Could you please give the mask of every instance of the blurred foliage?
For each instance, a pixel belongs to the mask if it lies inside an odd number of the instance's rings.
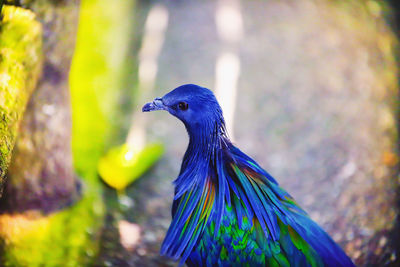
[[[4,176],[11,158],[11,153],[15,143],[17,130],[28,100],[35,86],[39,76],[42,63],[42,57],[41,53],[42,45],[42,28],[39,22],[35,18],[35,14],[28,10],[21,8],[10,6],[4,6],[2,10],[1,32],[0,39],[0,140],[0,183]]]
[[[126,144],[111,149],[99,162],[99,173],[103,179],[108,185],[117,190],[123,190],[128,185],[137,179],[155,163],[162,155],[164,151],[164,146],[160,143],[148,144],[144,149],[137,153]]]
[[[118,108],[123,87],[127,78],[125,69],[129,67],[125,59],[128,52],[133,21],[132,17],[134,5],[134,1],[119,0],[112,3],[106,0],[86,1],[81,2],[81,19],[77,39],[77,44],[74,58],[72,64],[70,76],[72,108],[73,134],[73,151],[75,167],[80,175],[90,179],[96,178],[98,160],[108,146],[115,141],[112,140],[118,131],[118,114],[122,111]]]

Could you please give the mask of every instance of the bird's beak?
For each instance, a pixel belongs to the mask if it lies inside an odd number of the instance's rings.
[[[148,112],[158,110],[166,110],[166,107],[163,102],[161,98],[155,98],[153,101],[153,102],[146,103],[142,108],[142,112]]]

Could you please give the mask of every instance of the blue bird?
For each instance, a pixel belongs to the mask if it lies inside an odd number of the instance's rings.
[[[183,122],[189,135],[189,144],[183,159],[179,175],[174,182],[175,192],[172,210],[172,221],[161,248],[161,254],[191,266],[329,266],[335,267],[344,266],[355,266],[351,260],[323,229],[317,225],[286,191],[279,186],[276,180],[253,160],[232,144],[227,135],[222,111],[213,93],[209,89],[188,83],[175,89],[164,96],[144,105],[141,111],[165,110]]]

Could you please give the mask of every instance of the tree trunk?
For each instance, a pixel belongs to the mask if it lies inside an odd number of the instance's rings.
[[[93,0],[84,1],[80,9],[80,22],[77,45],[71,74],[71,102],[67,85],[76,31],[78,5],[76,0],[27,0],[25,1],[6,1],[32,10],[43,25],[43,37],[44,43],[43,54],[45,58],[42,77],[36,92],[31,98],[22,125],[9,173],[4,197],[0,200],[0,246],[0,266],[89,266],[97,254],[99,246],[99,236],[104,214],[104,205],[102,201],[102,190],[97,174],[97,163],[110,140],[116,140],[114,135],[118,124],[115,119],[122,117],[113,115],[120,105],[121,91],[132,61],[126,56],[129,51],[128,43],[132,35],[132,18],[125,16],[134,9],[134,0],[105,1]],[[70,101],[73,109],[73,155],[75,168],[85,184],[82,188],[82,196],[80,200],[66,208],[61,208],[74,202],[79,196],[79,186],[73,172],[71,150],[71,134]]]
[[[6,174],[18,132],[18,129],[29,98],[36,85],[40,73],[42,60],[41,52],[42,46],[42,25],[35,19],[35,15],[31,11],[15,7],[7,6],[3,8],[1,25],[0,46],[0,147],[0,197],[3,186],[5,174]]]
[[[19,135],[8,174],[8,181],[5,187],[3,203],[3,208],[9,212],[20,212],[33,209],[47,213],[61,208],[74,202],[78,197],[78,182],[74,177],[71,148],[71,125],[70,104],[68,84],[68,75],[74,47],[78,17],[78,2],[74,0],[54,1],[36,0],[28,6],[35,12],[43,23],[44,29],[44,62],[43,73],[37,88],[30,101],[19,131]]]
[[[22,24],[21,28],[14,27],[5,34],[7,24],[3,22],[0,40],[2,57],[7,50],[3,49],[5,42],[13,37],[14,43],[8,46],[14,49],[19,48],[18,57],[9,65],[20,72],[9,73],[9,81],[18,82],[14,87],[19,89],[11,99],[19,105],[12,109],[6,109],[12,115],[7,118],[2,112],[1,130],[7,129],[5,136],[9,139],[4,139],[1,131],[2,162],[6,162],[3,156],[3,146],[7,156],[11,158],[11,148],[15,138],[16,126],[5,124],[9,118],[20,118],[30,92],[35,86],[40,68],[43,74],[30,100],[20,128],[17,143],[13,153],[5,187],[5,193],[1,200],[0,229],[0,266],[84,266],[89,264],[98,249],[98,233],[102,223],[103,209],[99,187],[92,184],[86,187],[81,200],[67,208],[61,209],[74,202],[79,196],[79,186],[72,167],[70,102],[69,96],[68,79],[70,63],[74,49],[79,6],[77,0],[33,0],[31,1],[11,1],[12,4],[22,4],[24,8],[4,6],[2,11],[15,10],[12,21],[21,14],[28,14],[30,19]],[[9,85],[3,86],[4,81],[8,81],[0,71],[0,104],[4,106],[2,94],[8,94],[14,88]],[[30,61],[40,59],[41,52],[44,56],[43,69],[39,66],[32,71],[33,65]],[[43,49],[33,41],[43,39]],[[4,66],[5,62],[1,61],[0,66]],[[33,20],[36,14],[38,21]]]

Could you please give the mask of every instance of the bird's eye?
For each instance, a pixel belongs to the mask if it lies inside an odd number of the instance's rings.
[[[179,102],[178,104],[178,108],[181,110],[187,110],[188,108],[188,104],[185,102]]]

